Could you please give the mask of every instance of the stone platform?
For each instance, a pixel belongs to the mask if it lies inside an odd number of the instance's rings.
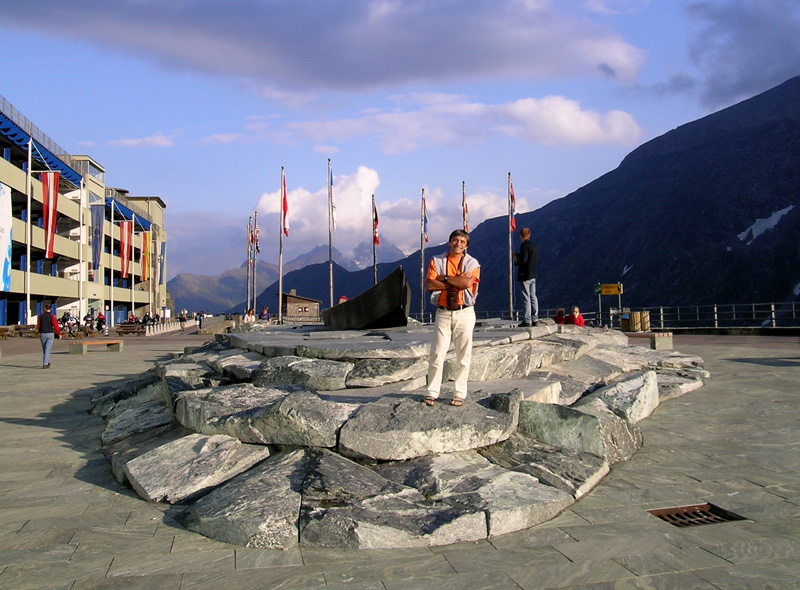
[[[333,332],[311,327],[252,326],[163,363],[123,387],[104,389],[93,396],[93,412],[108,421],[102,444],[116,477],[149,501],[165,501],[182,507],[178,519],[188,528],[220,541],[251,547],[387,548],[432,546],[483,539],[531,527],[554,517],[599,483],[613,464],[630,459],[643,442],[639,425],[661,402],[700,387],[707,376],[700,357],[632,346],[621,332],[545,323],[533,328],[517,328],[500,320],[480,322],[476,328],[467,404],[457,409],[442,401],[430,408],[421,403],[432,327],[417,325],[386,330]],[[448,357],[444,378],[452,377],[454,358]]]

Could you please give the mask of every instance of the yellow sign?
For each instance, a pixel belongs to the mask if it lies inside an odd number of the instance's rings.
[[[623,288],[622,284],[618,283],[619,284],[601,284],[601,295],[621,295],[623,292]]]

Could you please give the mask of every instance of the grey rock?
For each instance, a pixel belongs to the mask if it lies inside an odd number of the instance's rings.
[[[348,346],[325,346],[321,344],[316,346],[302,345],[297,347],[297,355],[302,357],[345,361],[352,362],[358,359],[414,359],[427,358],[429,351],[429,342],[398,343],[394,345],[384,337],[376,336],[371,336],[357,342],[348,343]]]
[[[112,444],[137,433],[143,432],[173,422],[174,417],[170,409],[165,406],[162,401],[151,401],[123,411],[108,420],[106,427],[101,436],[101,444],[106,445]]]
[[[218,541],[254,548],[287,549],[298,546],[298,516],[300,511],[302,482],[305,475],[305,450],[296,450],[273,456],[247,471],[235,477],[203,497],[181,514],[179,520],[186,528]]]
[[[424,359],[363,359],[355,361],[353,370],[346,376],[346,387],[377,387],[388,384],[417,379],[426,375],[428,362]]]
[[[248,443],[336,447],[339,427],[359,409],[357,405],[324,400],[317,395],[296,386],[277,388],[256,387],[250,384],[231,386],[183,393],[178,399],[176,405],[176,417],[181,423],[195,431],[206,434],[226,434]]]
[[[256,352],[246,352],[237,349],[238,353],[225,356],[214,361],[210,361],[209,364],[215,371],[227,377],[240,381],[250,380],[263,362],[266,360],[266,357]]]
[[[475,451],[431,456],[394,464],[379,466],[376,470],[387,478],[418,489],[429,499],[450,505],[468,512],[483,511],[486,515],[489,536],[495,536],[531,527],[554,517],[575,501],[571,495],[548,485],[542,485],[535,477],[520,471],[511,471],[489,461]]]
[[[180,392],[175,402],[175,416],[180,423],[195,432],[209,435],[216,434],[226,434],[247,443],[269,444],[258,432],[253,429],[251,422],[256,413],[275,402],[282,399],[297,388],[268,388],[256,387],[251,384],[238,384],[234,385]]]
[[[676,370],[662,369],[657,371],[657,379],[660,403],[678,397],[704,386],[704,380],[709,375],[706,371],[694,369],[680,369]]]
[[[461,407],[450,407],[445,399],[430,407],[414,399],[398,399],[389,398],[363,406],[340,430],[339,451],[345,456],[378,460],[401,460],[433,454],[469,450],[497,443],[507,438],[516,428],[521,393],[517,391],[509,394],[500,394],[478,404],[469,400]],[[498,411],[504,401],[508,411]]]
[[[609,471],[609,464],[604,458],[590,453],[544,444],[515,432],[507,441],[479,450],[480,454],[489,460],[507,469],[523,472],[537,478],[540,482],[568,493],[577,499],[586,494],[602,480]]]
[[[250,423],[252,430],[258,433],[262,439],[272,444],[297,445],[312,447],[335,447],[337,443],[337,436],[342,425],[355,414],[359,407],[357,404],[341,403],[321,399],[318,395],[307,391],[295,391],[253,415]]]
[[[492,346],[473,349],[469,377],[469,381],[485,381],[502,378],[522,379],[531,371],[531,347],[527,342],[502,346]],[[455,354],[449,354],[444,366],[444,376],[449,379],[454,379],[456,367]]]
[[[600,399],[614,413],[629,422],[635,423],[640,421],[651,414],[659,404],[659,393],[655,371],[645,371],[627,375],[615,382],[597,390],[577,402],[574,407],[579,410],[583,405],[590,404],[595,399]]]
[[[142,402],[142,398],[138,397],[141,391],[152,388],[155,385],[159,384],[160,379],[153,368],[137,378],[133,379],[128,379],[119,386],[105,387],[92,394],[91,405],[92,403],[91,414],[106,419],[120,403],[127,399],[138,398],[134,405]]]
[[[131,460],[147,452],[165,444],[192,434],[192,431],[173,421],[167,424],[136,434],[104,447],[102,451],[111,464],[112,474],[119,483],[125,483],[126,479],[124,471],[125,465]]]
[[[629,459],[641,445],[642,439],[640,430],[614,414],[598,399],[577,409],[558,405],[544,404],[533,402],[522,402],[520,408],[519,432],[536,440],[548,444],[590,453],[603,457],[611,464]]]
[[[319,359],[314,359],[295,356],[287,356],[267,359],[253,376],[253,385],[271,387],[285,385],[300,385],[308,389],[325,391],[345,389],[347,375],[353,368],[353,363]]]
[[[234,438],[223,435],[208,436],[199,434],[192,434],[156,448],[127,462],[124,469],[125,476],[139,495],[149,501],[175,503],[185,502],[197,498],[236,475],[246,470],[270,455],[267,446],[244,444]]]
[[[328,452],[309,451],[309,472],[304,486],[303,503],[299,521],[300,541],[303,546],[351,549],[374,549],[394,547],[419,547],[482,539],[487,536],[486,519],[482,512],[463,509],[428,501],[418,490],[391,481],[365,467]]]

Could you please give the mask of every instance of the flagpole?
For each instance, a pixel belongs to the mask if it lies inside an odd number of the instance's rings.
[[[257,209],[254,213],[254,227],[252,253],[253,264],[252,277],[252,307],[255,313],[259,313],[257,303],[257,282],[256,278],[257,268],[258,240]]]
[[[282,317],[283,273],[283,246],[284,218],[286,213],[284,210],[285,175],[283,165],[281,168],[281,187],[279,192],[280,194],[280,209],[279,221],[280,225],[279,230],[279,286],[278,317],[278,325],[283,323]]]
[[[465,181],[462,181],[462,205],[463,227],[464,231],[469,232],[468,219],[467,212],[468,210],[466,200],[466,196]]]
[[[377,265],[376,256],[377,234],[377,226],[376,222],[377,218],[377,213],[375,203],[375,198],[373,193],[372,195],[372,205],[373,227],[373,271],[374,285],[377,285]]]
[[[32,233],[31,229],[32,205],[32,141],[32,137],[29,132],[26,184],[27,207],[26,242],[26,257],[25,280],[26,306],[24,322],[21,322],[26,325],[30,323],[31,316],[30,309],[31,300],[30,291],[31,243]]]
[[[332,178],[331,159],[328,157],[328,176],[327,180],[328,188],[328,217],[329,251],[329,285],[330,307],[334,306],[333,281],[332,245],[332,209],[333,205],[332,184]]]
[[[246,279],[246,303],[245,314],[248,312],[251,306],[251,270],[252,232],[252,216],[248,216],[247,237],[247,256]]]
[[[426,214],[425,207],[424,188],[422,188],[421,197],[420,237],[420,321],[424,324],[425,292],[425,277],[424,264],[425,260],[424,251],[425,229],[425,218]]]
[[[78,314],[78,321],[81,322],[84,314],[85,303],[84,298],[84,282],[87,275],[83,259],[84,221],[84,180],[81,178],[79,190],[79,232],[78,245],[79,271],[78,297],[79,301]]]
[[[110,218],[111,228],[111,244],[109,256],[110,272],[110,304],[109,317],[106,318],[106,325],[110,327],[114,327],[114,281],[113,277],[114,271],[113,248],[114,235],[114,224],[115,202],[112,196],[111,199],[111,214]]]
[[[509,281],[509,312],[510,320],[514,321],[513,312],[513,262],[512,239],[512,235],[514,230],[512,204],[512,193],[511,174],[509,171],[508,176],[508,193],[507,197],[508,205],[509,224],[508,229],[508,259]]]
[[[130,238],[129,251],[130,277],[131,301],[131,315],[135,315],[135,302],[134,297],[135,275],[133,255],[134,251],[135,219],[135,214],[132,214]]]

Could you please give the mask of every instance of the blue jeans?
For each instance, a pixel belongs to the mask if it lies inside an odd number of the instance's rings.
[[[523,305],[524,321],[530,323],[538,320],[538,300],[536,296],[536,279],[530,279],[525,281],[521,281],[520,285]]]
[[[50,365],[50,354],[54,341],[54,333],[40,333],[40,340],[42,345],[43,355],[43,366]]]

